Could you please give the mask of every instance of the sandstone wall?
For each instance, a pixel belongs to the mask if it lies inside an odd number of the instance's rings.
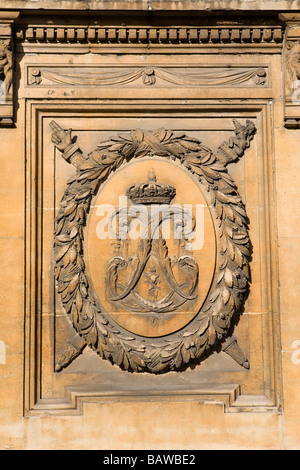
[[[299,1],[263,2],[257,1],[205,2],[39,1],[2,1],[0,9],[0,77],[6,88],[0,102],[1,220],[0,383],[0,449],[160,449],[240,449],[291,450],[300,448],[300,409],[298,401],[300,356],[299,283],[299,158],[300,132],[298,57],[300,26]],[[89,199],[93,185],[105,167],[96,168],[103,151],[110,163],[124,157],[126,143],[130,167],[112,188],[113,197],[121,195],[127,183],[143,183],[151,160],[159,183],[176,186],[178,204],[193,203],[194,194],[184,178],[200,181],[210,223],[216,239],[199,253],[199,290],[203,291],[203,314],[192,318],[194,303],[179,311],[187,317],[166,325],[161,341],[155,331],[159,316],[146,328],[143,322],[136,333],[137,316],[127,332],[115,323],[86,308],[90,298],[84,290],[83,274],[94,284],[93,296],[104,295],[106,278],[89,278],[108,257],[110,243],[95,251],[98,241],[91,234],[96,200]],[[62,149],[52,135],[61,129],[74,138]],[[62,240],[55,218],[63,211],[69,228]],[[246,230],[236,211],[244,206],[250,222]],[[71,191],[64,206],[61,200],[71,180]],[[54,281],[55,267],[65,273],[58,281]],[[74,225],[81,206],[83,225]],[[80,260],[86,264],[68,271],[63,271]],[[227,189],[232,177],[238,194]],[[114,167],[106,168],[114,185]],[[249,282],[249,290],[240,287],[243,280]],[[97,150],[96,161],[86,156]],[[88,322],[94,314],[96,330]],[[77,234],[83,233],[81,251]],[[185,178],[177,175],[184,165]],[[52,245],[65,252],[58,256]]]

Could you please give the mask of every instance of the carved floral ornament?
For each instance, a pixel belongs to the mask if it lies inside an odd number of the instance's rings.
[[[64,309],[76,332],[75,336],[67,342],[64,352],[57,361],[56,370],[61,370],[80,354],[87,345],[101,357],[125,370],[139,372],[161,373],[179,370],[190,364],[202,360],[205,354],[212,351],[225,341],[240,313],[248,290],[249,272],[250,242],[247,227],[247,214],[236,186],[227,169],[228,164],[240,158],[248,147],[256,131],[254,124],[248,120],[244,126],[235,121],[235,135],[220,146],[215,154],[198,140],[184,134],[161,129],[155,132],[138,129],[100,144],[91,154],[84,156],[71,138],[71,130],[65,131],[53,120],[51,127],[53,131],[52,140],[65,159],[76,166],[77,171],[67,184],[55,222],[55,274],[58,290]],[[90,287],[84,256],[84,243],[85,227],[92,202],[105,181],[122,166],[145,157],[150,158],[155,155],[166,161],[176,161],[194,177],[208,201],[215,227],[217,240],[217,264],[212,283],[203,303],[192,320],[177,331],[160,337],[147,337],[133,333],[115,323],[107,312],[103,311],[96,295]],[[142,251],[154,246],[154,240],[145,240],[140,246]],[[197,277],[197,267],[191,257],[188,261]],[[196,282],[191,281],[189,292],[192,296]],[[160,240],[158,244],[164,251],[164,243]],[[152,272],[152,283],[155,284],[155,272]]]

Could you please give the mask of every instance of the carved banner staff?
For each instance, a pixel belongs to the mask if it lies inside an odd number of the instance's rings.
[[[71,130],[63,131],[59,125],[52,121],[51,126],[53,131],[52,140],[65,159],[76,166],[78,172],[68,181],[55,222],[55,271],[58,292],[65,310],[77,334],[76,341],[71,341],[58,361],[57,370],[65,367],[88,345],[102,357],[125,370],[140,372],[161,373],[182,368],[193,361],[200,361],[205,352],[211,351],[226,340],[231,329],[233,321],[240,312],[248,289],[249,273],[250,242],[247,227],[247,214],[234,182],[227,170],[227,165],[241,157],[248,147],[256,131],[254,124],[248,120],[244,126],[235,122],[235,136],[220,146],[215,155],[198,140],[185,135],[161,129],[156,132],[137,130],[101,143],[92,153],[85,157],[71,136]],[[218,250],[218,264],[211,288],[202,307],[193,320],[178,332],[161,338],[141,338],[113,325],[108,315],[100,309],[98,301],[90,292],[83,255],[84,247],[83,243],[84,227],[92,199],[108,176],[124,163],[133,159],[153,155],[177,160],[197,178],[209,201],[217,232]],[[229,351],[231,342],[226,344],[225,352]],[[237,342],[232,342],[236,351]],[[243,364],[248,367],[246,359]]]

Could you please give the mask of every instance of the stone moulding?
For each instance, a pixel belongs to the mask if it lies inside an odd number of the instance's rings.
[[[84,406],[90,403],[111,403],[112,401],[125,402],[151,403],[156,402],[186,402],[209,403],[222,405],[225,413],[251,412],[266,413],[271,413],[278,412],[272,401],[263,395],[242,395],[239,384],[230,384],[214,385],[210,384],[193,386],[188,389],[184,387],[177,386],[162,390],[152,390],[139,388],[133,389],[116,388],[113,390],[100,389],[94,386],[86,387],[67,387],[64,399],[52,400],[42,399],[37,402],[30,411],[29,416],[42,416],[46,414],[49,416],[80,416],[84,414]]]
[[[276,351],[279,346],[279,332],[276,328],[277,314],[276,296],[268,297],[269,288],[277,286],[273,270],[268,270],[275,258],[268,255],[270,248],[262,249],[262,281],[268,287],[263,293],[269,314],[263,314],[258,335],[264,340],[256,344],[264,344],[264,356],[255,354],[255,350],[241,342],[242,337],[238,335],[237,339],[247,357],[238,350],[238,358],[243,368],[236,364],[237,372],[227,378],[227,370],[221,373],[221,384],[216,383],[214,376],[208,376],[209,385],[205,391],[201,375],[193,377],[193,383],[181,390],[174,389],[171,379],[177,372],[172,372],[161,375],[139,374],[124,372],[116,365],[111,367],[108,361],[102,360],[87,347],[67,369],[55,374],[55,368],[69,336],[69,353],[76,354],[84,345],[84,341],[74,341],[75,332],[62,306],[56,305],[57,318],[63,320],[70,329],[62,335],[57,336],[61,323],[54,325],[51,304],[43,305],[42,292],[50,281],[54,300],[59,303],[59,295],[55,296],[52,274],[49,282],[39,275],[42,256],[46,256],[43,261],[52,259],[52,232],[44,237],[46,211],[53,227],[53,220],[41,203],[43,190],[39,185],[44,171],[56,174],[52,166],[53,146],[49,145],[50,129],[46,124],[54,120],[62,124],[64,128],[73,127],[75,135],[85,128],[85,118],[105,119],[108,115],[117,118],[123,116],[125,108],[128,116],[140,116],[144,109],[144,104],[129,100],[125,103],[101,104],[97,101],[87,104],[76,100],[62,107],[59,100],[48,102],[34,100],[27,102],[29,134],[27,145],[27,190],[31,197],[27,199],[26,276],[26,296],[25,343],[26,347],[24,391],[24,412],[26,416],[77,415],[84,412],[84,403],[124,401],[150,402],[154,400],[170,400],[174,402],[191,400],[198,402],[225,403],[224,412],[259,412],[277,413],[280,409],[281,398],[279,385],[280,369],[269,343],[273,343]],[[205,121],[196,127],[213,132],[207,125],[213,112],[219,117],[226,110],[226,117],[230,122],[218,125],[218,131],[234,129],[231,123],[233,118],[244,123],[246,119],[255,120],[257,134],[245,161],[253,163],[252,152],[257,148],[259,158],[257,159],[261,199],[264,210],[258,222],[267,227],[267,233],[262,235],[261,244],[267,243],[274,254],[273,224],[266,223],[272,215],[272,166],[265,165],[270,157],[271,140],[266,127],[271,120],[270,109],[265,102],[234,104],[227,102],[219,104],[189,102],[188,106],[178,101],[167,108],[164,101],[156,102],[149,112],[152,118],[156,118],[158,111],[166,118],[182,116],[193,118],[197,115]],[[234,364],[230,356],[236,348],[236,341],[232,338],[224,343],[220,357],[227,363]],[[82,365],[87,361],[93,360],[95,368],[82,373]],[[141,390],[130,381],[135,378],[146,386]],[[49,308],[49,321],[41,314],[44,308]],[[52,347],[52,338],[56,338],[53,355],[48,354]],[[157,380],[154,392],[147,382]],[[95,131],[101,128],[96,120],[91,129]],[[123,132],[116,124],[113,135]],[[47,245],[44,253],[40,249],[44,239]],[[69,169],[71,177],[73,170],[64,161],[60,162]],[[270,186],[267,194],[263,189],[266,181]],[[64,159],[55,150],[55,157],[59,161]],[[206,377],[206,359],[201,372]],[[228,382],[238,384],[229,391]],[[245,361],[248,357],[251,367],[246,369]],[[105,382],[108,370],[109,382]],[[94,383],[95,370],[98,379]],[[29,236],[32,229],[35,237]],[[249,386],[251,395],[246,395]],[[42,231],[37,233],[38,227],[42,227]],[[49,395],[49,385],[53,391]],[[75,382],[69,379],[75,376]],[[91,390],[87,384],[93,384]],[[264,135],[269,136],[265,142]],[[218,145],[224,141],[220,138]],[[60,192],[65,191],[62,185]],[[255,340],[252,335],[249,341]]]
[[[252,45],[265,43],[268,44],[280,44],[283,39],[283,30],[280,25],[274,26],[259,26],[251,27],[247,26],[191,27],[105,27],[71,26],[22,26],[18,25],[16,29],[16,40],[31,43],[77,43],[126,44],[190,44],[207,45],[222,44],[226,45],[231,44],[241,44]]]

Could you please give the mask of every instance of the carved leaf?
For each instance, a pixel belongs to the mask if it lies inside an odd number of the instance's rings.
[[[239,267],[242,267],[243,265],[243,256],[241,252],[238,247],[235,247],[235,256],[236,262],[237,262]]]
[[[167,367],[166,363],[158,363],[157,365],[153,366],[151,366],[151,371],[155,373],[160,373],[166,371],[168,369],[168,365]]]
[[[137,140],[138,142],[142,142],[144,137],[144,132],[140,129],[136,129],[135,131],[131,131],[131,135],[133,139],[133,140]]]
[[[223,215],[223,205],[216,200],[215,204],[217,216],[221,219]]]
[[[176,157],[180,157],[183,153],[184,155],[184,150],[175,143],[168,143],[167,149],[169,153],[170,153],[176,156]]]
[[[191,151],[197,151],[199,149],[199,145],[197,141],[197,143],[186,139],[182,139],[181,142],[180,142],[183,147]]]
[[[146,364],[145,363],[139,356],[135,354],[131,354],[130,357],[130,364],[132,368],[134,371],[138,371],[140,367],[141,368],[144,368]]]
[[[216,180],[220,178],[220,176],[218,172],[216,171],[211,169],[210,167],[202,166],[202,171],[205,175],[214,180]]]
[[[70,282],[67,290],[70,293],[72,293],[76,288],[78,286],[79,274],[76,274]]]
[[[229,204],[233,202],[236,202],[234,198],[228,195],[225,195],[225,194],[218,191],[216,191],[216,196],[218,200],[222,203],[227,204]]]
[[[126,354],[124,352],[123,359],[123,366],[125,370],[128,370],[129,368],[129,361]]]
[[[89,333],[85,338],[88,345],[94,350],[97,344],[98,336],[97,330],[94,326]],[[103,345],[102,344],[102,348],[105,349]],[[109,348],[108,350],[110,351]]]
[[[135,152],[138,147],[138,144],[137,144],[131,143],[133,144],[125,144],[122,151],[123,154],[127,159],[133,156]]]
[[[69,245],[65,244],[67,245],[61,246],[56,248],[56,252],[55,256],[56,262],[60,261],[69,249]]]
[[[63,243],[69,243],[71,241],[70,236],[65,233],[62,234],[57,236],[56,238],[58,242]]]
[[[233,278],[231,270],[228,269],[228,267],[225,271],[224,277],[226,285],[229,287],[232,287],[233,285]]]
[[[121,366],[123,362],[124,358],[124,352],[122,348],[121,347],[119,351],[116,355],[116,364],[119,366]]]
[[[78,193],[77,195],[76,193],[75,200],[77,201],[81,199],[84,199],[90,195],[90,191],[89,189]]]
[[[79,290],[77,290],[75,299],[76,303],[76,305],[79,311],[81,312],[82,310],[83,302],[82,297]]]
[[[184,345],[183,345],[181,349],[182,360],[187,364],[190,360],[190,354],[189,350],[186,349]]]
[[[223,301],[225,305],[227,304],[230,298],[230,291],[228,289],[224,288],[222,292],[222,295]]]
[[[220,289],[216,288],[210,298],[210,299],[211,302],[215,302],[217,298],[218,298],[220,293]]]
[[[70,262],[73,264],[75,262],[77,255],[77,251],[74,244],[72,244],[72,246],[70,248],[70,254],[69,252]]]
[[[224,205],[224,212],[227,217],[232,221],[236,220],[235,219],[234,213],[230,206],[228,205]]]
[[[234,247],[230,242],[227,247],[228,255],[233,262],[235,258],[235,251]]]
[[[73,303],[71,308],[70,319],[73,325],[77,325],[78,323],[79,317],[79,313],[76,305]]]
[[[178,369],[181,367],[183,361],[182,359],[181,350],[179,350],[176,355],[175,358],[174,364],[177,370]]]

